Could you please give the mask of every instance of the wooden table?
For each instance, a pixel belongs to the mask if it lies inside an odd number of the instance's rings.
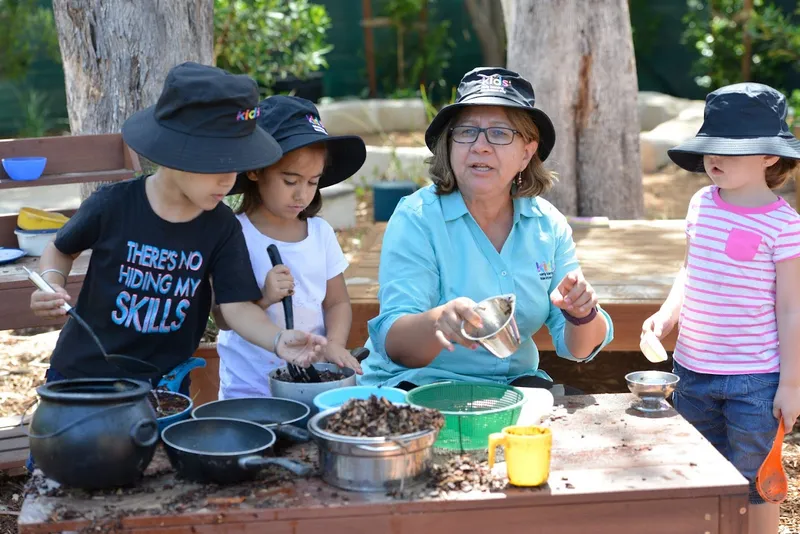
[[[660,418],[644,417],[631,409],[632,395],[599,395],[557,399],[557,406],[544,423],[552,427],[554,438],[549,484],[537,489],[508,488],[500,493],[462,493],[441,497],[397,499],[381,494],[361,494],[337,490],[314,478],[233,486],[208,491],[193,504],[188,495],[204,487],[176,482],[171,472],[146,477],[139,492],[129,495],[43,497],[34,493],[26,497],[19,519],[20,534],[51,533],[87,529],[86,531],[175,534],[224,532],[228,533],[357,534],[486,533],[635,534],[711,533],[716,534],[747,534],[747,484],[745,479],[682,418],[672,411]],[[117,510],[117,520],[85,520],[104,508]],[[221,506],[222,499],[240,494],[245,502]],[[174,511],[175,502],[184,502],[182,511]]]
[[[641,326],[644,320],[657,310],[667,297],[675,277],[683,262],[685,251],[684,220],[641,221],[610,221],[606,224],[573,224],[573,236],[576,243],[578,257],[587,280],[593,285],[605,310],[610,314],[615,325],[615,339],[603,350],[608,351],[638,351]],[[378,291],[378,271],[382,239],[386,223],[377,223],[362,240],[362,250],[352,259],[350,268],[345,273],[353,311],[353,321],[348,346],[361,346],[367,338],[367,321],[379,314]],[[533,335],[540,350],[553,350],[551,339],[545,328]],[[675,331],[663,341],[667,350],[673,350],[677,332]]]

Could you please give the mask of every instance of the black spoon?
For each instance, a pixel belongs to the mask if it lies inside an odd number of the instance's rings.
[[[290,375],[293,379],[305,382],[320,382],[322,381],[316,369],[312,365],[305,369],[291,364],[287,364]],[[293,309],[291,296],[287,296],[282,299],[286,328],[290,330],[294,328],[293,319]],[[273,266],[282,265],[282,260],[280,254],[276,245],[272,244],[267,247],[267,251]]]
[[[132,374],[149,377],[149,381],[161,377],[161,372],[159,368],[145,361],[132,357],[116,354],[108,354],[100,340],[90,326],[80,317],[72,306],[65,302],[62,307],[72,318],[86,330],[100,349],[106,360],[113,365]],[[45,292],[52,293],[56,291],[37,273],[23,267],[27,273],[29,278],[37,288]]]

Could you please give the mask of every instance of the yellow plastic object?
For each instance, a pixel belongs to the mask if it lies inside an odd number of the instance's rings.
[[[70,218],[56,212],[50,212],[34,208],[24,207],[20,209],[17,221],[17,226],[23,230],[35,230],[58,229],[62,227]]]
[[[540,426],[517,426],[505,427],[502,432],[491,434],[489,438],[489,451],[488,462],[491,469],[495,462],[496,447],[501,445],[504,449],[508,480],[512,485],[526,487],[539,486],[547,482],[549,477],[552,442],[552,434],[549,428]]]
[[[645,356],[650,362],[659,363],[667,360],[668,356],[666,351],[662,344],[655,334],[651,331],[647,331],[641,336],[640,345],[640,349]]]

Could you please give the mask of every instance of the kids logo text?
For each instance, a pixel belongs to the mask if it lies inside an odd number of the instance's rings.
[[[252,109],[239,111],[236,118],[237,121],[253,120],[259,117],[261,113],[260,112],[260,108],[257,107]]]
[[[133,329],[141,333],[167,333],[179,330],[186,318],[188,308],[201,283],[202,276],[199,272],[203,264],[203,258],[199,251],[177,251],[128,241],[126,263],[120,266],[118,282],[126,288],[119,292],[115,300],[116,308],[111,314],[112,321],[117,325]]]
[[[309,113],[306,117],[309,122],[312,126],[315,131],[322,133],[327,134],[327,131],[321,123],[319,119],[310,114]]]
[[[544,281],[551,280],[553,276],[553,266],[552,262],[537,262],[535,263],[540,279]]]
[[[481,86],[483,90],[499,92],[506,92],[506,88],[510,86],[510,81],[502,78],[502,76],[498,75],[478,75],[482,77]]]

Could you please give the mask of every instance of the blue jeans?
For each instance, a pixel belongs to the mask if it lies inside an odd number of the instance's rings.
[[[50,368],[45,372],[45,383],[55,382],[64,380],[67,378],[54,369]],[[181,384],[178,392],[190,397],[189,391],[190,389],[190,375],[187,374]],[[33,473],[35,466],[31,453],[26,461],[26,468],[29,473]]]
[[[713,375],[694,372],[675,363],[673,372],[681,378],[673,395],[673,403],[676,411],[688,421],[727,459],[731,462],[750,483],[749,499],[751,504],[761,504],[765,502],[754,487],[757,472],[772,446],[779,422],[773,415],[773,402],[779,382],[779,373],[732,375]]]

